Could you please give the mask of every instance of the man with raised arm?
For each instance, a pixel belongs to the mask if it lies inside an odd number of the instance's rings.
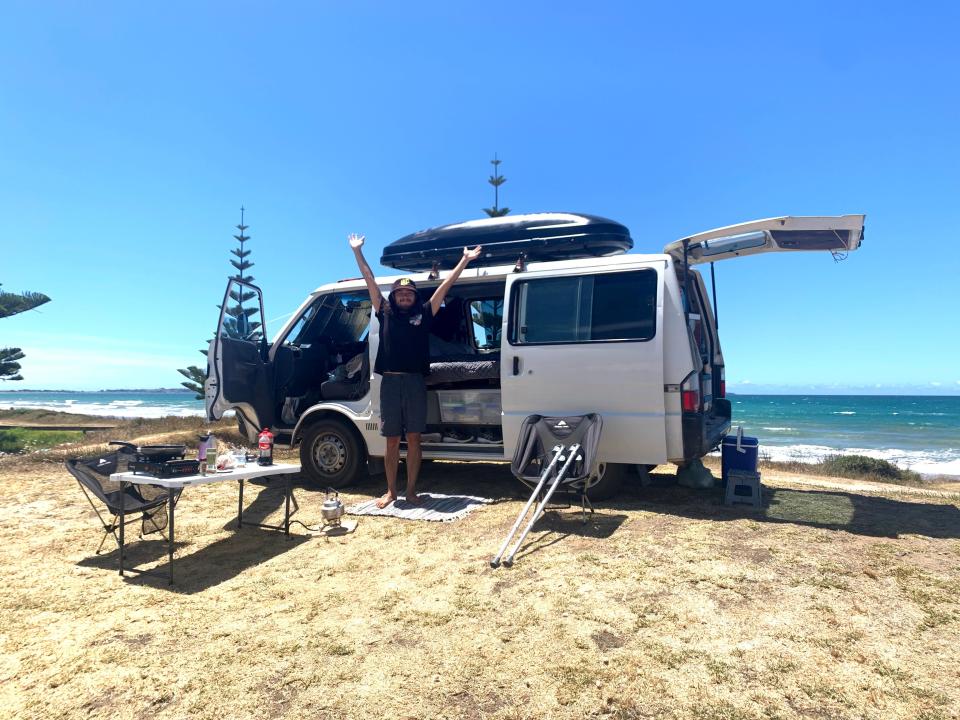
[[[429,374],[429,338],[432,322],[449,290],[470,261],[480,256],[481,246],[463,250],[463,255],[455,268],[426,302],[422,302],[414,282],[411,278],[401,278],[395,281],[386,301],[382,296],[374,276],[362,254],[365,237],[354,233],[348,238],[361,273],[366,282],[376,316],[380,324],[380,340],[373,371],[381,375],[380,399],[381,433],[386,439],[385,468],[388,491],[376,502],[380,509],[397,499],[397,480],[401,437],[405,432],[407,443],[407,471],[406,500],[417,505],[421,502],[415,488],[421,463],[421,435],[425,429],[427,409],[425,376]]]

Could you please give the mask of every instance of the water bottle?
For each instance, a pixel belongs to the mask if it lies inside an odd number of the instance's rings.
[[[273,453],[274,436],[268,428],[264,428],[258,436],[258,456],[257,463],[261,466],[268,466],[273,464],[272,452]]]
[[[217,440],[214,435],[211,434],[208,439],[206,452],[207,466],[207,474],[217,473]]]
[[[198,469],[199,474],[206,475],[207,469],[207,456],[208,446],[210,438],[210,434],[203,435],[199,436],[198,453],[198,460],[199,464]]]

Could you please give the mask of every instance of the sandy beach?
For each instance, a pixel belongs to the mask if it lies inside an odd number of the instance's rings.
[[[497,502],[447,524],[361,517],[355,534],[330,539],[295,525],[291,541],[269,531],[235,527],[237,492],[232,482],[189,488],[177,508],[176,584],[150,576],[119,578],[115,546],[93,555],[100,536],[97,519],[61,461],[67,456],[93,453],[109,432],[88,435],[87,445],[0,458],[0,567],[4,576],[0,594],[0,716],[12,718],[223,718],[315,717],[320,718],[951,718],[959,715],[960,495],[955,483],[916,488],[764,470],[765,508],[759,512],[721,505],[719,491],[696,491],[676,486],[671,465],[656,468],[651,488],[632,487],[615,500],[599,504],[589,524],[581,525],[578,508],[550,512],[532,533],[512,569],[492,570],[487,563],[521,507],[521,489],[503,464],[430,463],[424,470],[424,491],[483,495]],[[160,432],[146,420],[127,427],[127,438],[192,441],[195,420],[183,419]],[[262,483],[247,492],[250,519],[281,517],[280,488]],[[152,539],[128,544],[130,560],[141,567],[165,568],[165,544]],[[298,486],[299,520],[317,526],[323,494]],[[343,494],[347,504],[381,493],[380,481],[374,479]]]

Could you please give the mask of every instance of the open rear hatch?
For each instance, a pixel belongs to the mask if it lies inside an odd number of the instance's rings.
[[[857,215],[810,217],[787,216],[754,221],[720,228],[700,233],[672,242],[664,247],[664,253],[671,255],[678,261],[691,265],[762,253],[800,251],[827,251],[835,255],[842,255],[859,247],[862,241],[865,215]]]
[[[864,215],[846,215],[833,217],[778,217],[723,227],[689,236],[666,245],[663,251],[674,258],[683,287],[684,307],[694,357],[701,365],[685,379],[682,388],[684,455],[687,460],[702,456],[718,445],[731,424],[731,406],[725,395],[725,369],[716,326],[716,308],[710,308],[705,286],[686,270],[692,266],[731,258],[772,252],[815,251],[829,252],[837,259],[858,248],[863,240]]]

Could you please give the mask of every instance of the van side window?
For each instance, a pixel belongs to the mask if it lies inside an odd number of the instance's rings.
[[[258,293],[250,290],[243,286],[231,285],[229,296],[230,303],[225,309],[221,326],[218,330],[220,336],[249,341],[256,343],[260,342],[263,334],[263,325],[264,319],[261,314],[261,306]]]
[[[653,338],[656,332],[657,273],[653,268],[631,271],[570,277],[556,277],[521,281],[513,287],[510,340],[514,344],[542,344],[623,341],[644,341]]]

